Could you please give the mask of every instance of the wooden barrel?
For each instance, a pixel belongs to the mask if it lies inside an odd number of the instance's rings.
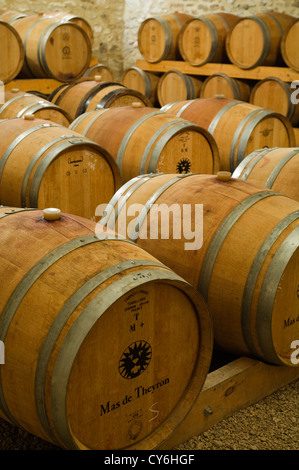
[[[150,17],[144,20],[139,27],[137,39],[138,39],[138,47],[139,51],[145,60],[151,63],[156,63],[165,60],[180,60],[180,54],[178,44],[178,39],[180,31],[185,22],[192,18],[192,16],[182,13],[176,12],[172,14],[163,14],[158,16]]]
[[[281,193],[299,202],[299,148],[274,148],[272,149],[260,149],[253,152],[244,159],[236,169],[233,174],[233,178],[239,178]]]
[[[94,222],[62,212],[58,220],[47,220],[49,211],[33,210],[12,211],[0,208],[0,223],[2,242],[0,252],[0,270],[2,278],[9,272],[9,283],[1,283],[0,309],[1,339],[5,345],[5,364],[0,371],[0,416],[33,434],[69,450],[154,449],[170,435],[189,412],[201,389],[209,370],[213,339],[210,315],[202,298],[193,287],[138,246],[97,229]]]
[[[271,12],[272,13],[262,13],[247,17],[241,18],[233,27],[227,35],[226,40],[226,50],[229,58],[232,63],[243,69],[250,69],[262,65],[273,65],[278,64],[281,59],[280,48],[281,39],[285,29],[294,22],[294,18],[288,15]]]
[[[62,82],[69,82],[83,75],[86,71],[89,65],[91,57],[91,45],[88,37],[84,30],[74,23],[66,22],[64,23],[54,18],[45,17],[42,15],[32,15],[12,22],[12,26],[17,30],[23,42],[24,46],[25,60],[21,71],[24,78],[53,78]]]
[[[95,217],[95,211],[97,206],[102,203],[107,203],[120,185],[120,178],[118,169],[111,155],[97,144],[59,124],[39,119],[35,119],[33,115],[25,115],[24,118],[8,119],[0,121],[0,204],[19,207],[37,207],[42,209],[50,205],[58,207],[65,211],[88,218]]]
[[[299,72],[299,54],[297,46],[299,39],[299,19],[296,19],[293,23],[288,26],[285,30],[282,37],[280,46],[281,50],[281,53],[284,63],[295,71]]]
[[[293,126],[299,124],[299,104],[292,99],[293,90],[288,82],[285,82],[279,78],[275,77],[268,77],[259,81],[258,81],[251,91],[250,98],[250,103],[279,113],[287,117]]]
[[[89,22],[84,18],[83,17],[68,13],[69,12],[55,11],[50,11],[48,12],[43,12],[43,16],[53,18],[56,20],[58,20],[66,22],[70,22],[75,24],[82,28],[86,33],[90,40],[91,45],[93,45],[94,41],[93,29],[92,28]]]
[[[227,34],[240,18],[235,15],[221,12],[214,14],[207,14],[189,19],[183,26],[180,32],[178,41],[179,49],[181,55],[185,61],[194,66],[202,65],[208,62],[216,63],[222,63],[227,62],[227,57],[225,43]]]
[[[22,68],[24,61],[24,49],[22,41],[18,33],[13,26],[6,22],[0,20],[0,35],[1,51],[0,74],[0,79],[4,84],[12,80],[18,75]]]
[[[213,98],[217,95],[221,95],[226,98],[239,100],[247,102],[249,100],[250,92],[250,85],[243,80],[239,80],[231,77],[223,73],[217,73],[209,76],[203,81],[200,91],[200,98]]]
[[[132,106],[93,111],[82,115],[72,122],[70,128],[106,148],[115,160],[121,173],[122,182],[126,182],[131,178],[141,174],[153,172],[180,173],[196,172],[213,174],[219,170],[219,157],[217,145],[214,140],[206,130],[187,121],[162,112],[158,108],[138,107]]]
[[[4,21],[8,23],[12,22],[27,16],[27,15],[18,11],[12,10],[4,10],[0,9],[0,21]]]
[[[113,72],[107,65],[102,64],[98,63],[88,68],[84,75],[84,77],[86,77],[93,78],[97,76],[101,76],[102,81],[110,81],[110,82],[115,80]]]
[[[201,89],[202,81],[198,77],[194,77],[190,75],[184,74],[178,70],[171,70],[166,72],[160,77],[158,85],[157,93],[160,106],[164,106],[165,105],[176,101],[193,99],[198,97]]]
[[[47,100],[33,94],[17,91],[13,89],[10,91],[5,91],[5,103],[0,108],[0,119],[17,118],[23,117],[27,113],[35,116],[35,118],[46,120],[60,124],[68,128],[72,120],[66,111]]]
[[[157,94],[157,90],[160,77],[160,74],[149,72],[143,70],[138,67],[132,66],[125,71],[122,77],[121,82],[125,87],[136,90],[146,96],[151,102],[154,106],[158,103]]]
[[[293,129],[289,121],[282,115],[273,111],[261,108],[245,102],[223,98],[202,98],[198,99],[178,102],[162,108],[162,111],[169,112],[192,122],[208,130],[214,137],[219,149],[220,157],[220,169],[233,172],[245,156],[257,149],[265,147],[290,147],[295,146],[295,138]]]
[[[51,92],[48,97],[48,100],[53,103],[56,104],[56,102],[59,96],[65,88],[66,89],[69,85],[69,83],[65,83],[61,85],[60,85]]]
[[[216,347],[234,354],[248,355],[273,364],[298,367],[298,361],[292,361],[292,356],[299,333],[298,277],[299,273],[299,203],[277,192],[237,179],[230,178],[230,172],[219,172],[218,176],[193,174],[181,175],[170,174],[144,175],[131,180],[118,191],[107,206],[103,217],[99,223],[134,241],[193,285],[205,298],[212,317],[215,343]]]
[[[152,105],[149,99],[141,93],[136,90],[130,89],[121,84],[113,82],[102,82],[100,76],[98,81],[97,77],[94,79],[79,80],[70,84],[61,91],[55,101],[56,105],[60,106],[68,112],[72,119],[75,119],[83,113],[93,110],[114,107],[119,107],[128,106],[135,102],[140,103],[140,106],[151,107]]]

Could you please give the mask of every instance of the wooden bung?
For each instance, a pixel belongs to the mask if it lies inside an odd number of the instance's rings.
[[[162,112],[158,108],[141,107],[136,105],[95,111],[83,114],[73,121],[70,128],[97,143],[111,154],[117,164],[121,174],[122,182],[125,182],[139,175],[152,172],[201,173],[216,173],[219,169],[219,152],[214,140],[206,130],[187,121]]]
[[[63,211],[94,219],[97,206],[108,201],[120,186],[120,176],[118,168],[111,155],[97,144],[59,124],[45,120],[35,118],[34,114],[25,114],[23,118],[12,118],[0,121],[0,204],[11,206],[41,208],[58,207]]]
[[[0,288],[0,309],[1,337],[5,344],[5,365],[0,368],[0,417],[34,435],[67,450],[153,450],[169,437],[190,411],[206,379],[210,366],[213,344],[211,317],[201,295],[186,281],[141,248],[127,240],[119,239],[112,231],[105,231],[93,221],[62,212],[57,220],[46,220],[45,211],[39,210],[0,207],[0,225],[2,241],[0,249],[0,274],[3,279],[9,271],[9,282],[2,282]]]
[[[271,364],[298,367],[298,361],[293,360],[294,346],[299,336],[299,324],[297,320],[299,312],[298,291],[299,259],[298,237],[299,233],[299,202],[277,192],[240,179],[231,178],[229,173],[215,175],[183,174],[146,174],[122,186],[109,203],[107,212],[100,222],[104,226],[130,239],[160,260],[193,285],[204,297],[212,316],[214,330],[215,348],[234,354],[254,357]],[[138,210],[138,216],[128,209],[138,205],[148,210]],[[169,228],[165,237],[165,223]]]
[[[256,149],[267,147],[290,147],[295,146],[295,135],[291,124],[288,119],[281,114],[252,104],[237,100],[222,98],[201,98],[193,100],[186,100],[170,104],[161,108],[162,111],[179,116],[204,128],[213,136],[218,146],[220,157],[220,170],[225,170],[233,172],[244,157],[248,155]]]

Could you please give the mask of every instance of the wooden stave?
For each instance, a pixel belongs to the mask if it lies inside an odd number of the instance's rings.
[[[287,256],[287,251],[291,248],[293,259],[298,260],[298,242],[299,219],[298,202],[284,195],[251,183],[241,182],[244,186],[239,186],[235,179],[221,178],[223,172],[220,172],[219,177],[193,174],[179,176],[162,174],[158,175],[149,174],[131,180],[114,195],[101,222],[105,227],[118,230],[122,234],[128,227],[127,237],[160,259],[190,282],[206,299],[213,318],[215,343],[216,347],[234,354],[241,354],[258,358],[271,364],[297,367],[290,354],[285,355],[285,347],[290,348],[291,340],[281,350],[275,349],[273,342],[271,309],[274,304],[274,297],[280,292],[271,290],[272,300],[266,290],[272,275],[276,276],[277,287],[279,285],[278,276],[282,280],[286,265],[292,258]],[[223,206],[219,213],[222,220],[218,228],[213,224],[214,235],[209,234],[203,253],[203,246],[194,253],[197,257],[190,257],[189,262],[183,250],[183,244],[173,239],[165,241],[161,237],[158,243],[146,236],[151,208],[158,204],[171,206],[174,202],[184,204],[201,202],[211,207],[205,209],[203,223],[207,234],[207,222],[213,211],[211,204],[219,204],[212,195],[218,193],[213,191],[209,202],[205,200],[201,180],[210,184],[212,179],[219,184],[228,186],[227,195],[222,187],[219,196],[225,198],[227,204],[230,192],[235,186],[244,191],[244,199],[239,200],[240,192],[237,197],[238,202],[234,199],[232,211],[227,213]],[[239,217],[245,214],[255,213],[259,205],[266,205],[262,225],[267,226],[266,217],[267,208],[276,204],[284,210],[275,214],[276,220],[271,222],[266,230],[264,242],[261,246],[257,244],[256,251],[244,285],[243,298],[238,298],[239,306],[243,316],[240,320],[238,337],[236,325],[225,322],[225,316],[221,318],[225,303],[230,311],[232,298],[224,300],[222,292],[221,279],[227,275],[226,271],[219,271],[213,276],[213,271],[217,257],[221,252],[223,243],[240,220],[240,228],[244,220]],[[123,212],[130,203],[140,203],[146,208],[146,212],[140,212],[132,228],[132,218],[127,216],[125,225]],[[285,258],[270,252],[279,238],[282,247],[278,251],[285,252]],[[269,255],[264,284],[257,284],[257,280],[265,266],[265,258]],[[237,261],[233,255],[227,269],[235,265],[238,271]],[[259,292],[259,305],[257,310],[256,299],[252,308],[252,298]],[[243,235],[238,241],[234,240],[232,251],[239,243],[243,244]],[[252,321],[257,321],[258,327],[256,331],[252,330]],[[222,302],[220,307],[219,300],[217,306],[216,297],[221,294]],[[282,265],[279,269],[275,261],[280,257]],[[197,193],[196,197],[190,193],[190,186]],[[257,228],[253,225],[249,230],[254,234]],[[121,227],[117,226],[119,217]],[[213,293],[210,292],[213,281]],[[247,249],[252,253],[253,247]],[[195,186],[195,179],[199,180]]]
[[[152,272],[153,278],[153,282],[164,283],[170,287],[174,287],[180,290],[193,305],[198,317],[198,325],[201,331],[202,338],[199,348],[200,353],[195,362],[195,366],[189,383],[183,393],[184,398],[186,395],[186,400],[181,400],[177,403],[173,412],[169,413],[165,420],[156,430],[157,432],[145,437],[141,442],[129,442],[129,449],[132,445],[135,449],[153,448],[167,436],[180,422],[189,410],[192,403],[196,398],[204,382],[210,364],[212,349],[212,334],[210,317],[205,304],[200,297],[192,287],[177,275],[157,261],[151,256],[127,240],[119,240],[113,232],[103,233],[99,228],[96,234],[105,236],[99,239],[95,234],[95,224],[85,219],[68,214],[62,213],[60,220],[50,221],[50,222],[43,220],[43,214],[41,210],[25,209],[10,210],[13,208],[6,208],[0,207],[0,220],[4,216],[7,223],[7,231],[13,218],[19,221],[20,238],[25,230],[28,229],[31,223],[35,221],[40,225],[53,226],[53,238],[42,254],[39,248],[32,258],[32,268],[29,272],[30,265],[30,261],[27,274],[23,273],[24,279],[21,278],[20,287],[23,283],[25,290],[21,291],[18,285],[15,286],[16,292],[16,296],[14,305],[10,305],[10,310],[6,310],[5,298],[2,303],[2,318],[0,317],[1,324],[5,326],[2,330],[6,341],[12,327],[14,309],[16,313],[16,317],[18,313],[15,309],[22,296],[26,296],[26,291],[30,289],[30,285],[38,280],[37,275],[41,277],[47,268],[47,262],[44,268],[41,263],[48,257],[52,257],[49,266],[55,262],[55,256],[53,256],[56,248],[58,259],[62,262],[67,259],[72,250],[75,253],[77,249],[85,249],[89,244],[91,254],[96,250],[106,249],[112,252],[115,248],[115,260],[120,264],[111,266],[110,273],[107,271],[108,276],[107,279],[112,278],[113,274],[118,273],[123,276],[122,283],[122,290],[121,294],[115,292],[114,296],[110,296],[110,301],[105,295],[107,303],[115,302],[120,295],[133,290],[134,285],[127,274],[125,270],[132,270],[132,275],[135,280],[135,286],[146,287],[148,280],[134,277],[137,267],[142,275],[142,267],[144,264],[144,273]],[[51,408],[47,398],[47,388],[50,377],[42,377],[46,374],[47,364],[42,362],[45,358],[46,344],[45,340],[41,336],[40,351],[35,351],[41,355],[36,357],[37,363],[35,385],[32,381],[32,374],[34,371],[32,367],[32,363],[29,365],[31,369],[27,379],[30,380],[30,389],[35,386],[35,400],[38,400],[39,396],[38,388],[42,382],[44,389],[41,403],[37,403],[37,407],[31,415],[36,415],[38,410],[39,423],[34,422],[35,417],[31,416],[28,423],[21,415],[20,406],[18,409],[18,416],[15,417],[10,411],[11,400],[7,400],[6,396],[2,392],[2,384],[7,386],[1,379],[1,375],[8,370],[11,364],[7,364],[6,371],[2,371],[0,377],[1,417],[18,426],[28,430],[32,433],[40,437],[67,449],[86,449],[87,447],[77,439],[75,435],[70,435],[68,428],[68,417],[63,415],[63,413],[58,414],[55,409]],[[56,390],[54,385],[51,392],[52,399],[58,400],[60,404],[59,409],[64,406],[59,397],[60,393],[67,390],[60,385],[60,392]],[[59,328],[62,329],[65,323],[57,322],[54,317],[52,328],[57,324],[56,340],[58,340]],[[90,269],[86,271],[100,271],[100,267],[98,263],[90,263]],[[57,232],[63,235],[57,246]],[[53,335],[50,329],[47,339],[53,341]],[[47,414],[43,418],[42,408],[47,407]],[[50,370],[57,375],[56,369],[51,364]],[[123,252],[117,252],[118,246],[123,247]],[[76,326],[75,320],[71,319],[70,325]],[[77,225],[76,231],[71,233],[72,228]],[[7,360],[10,356],[10,352],[7,348]],[[128,244],[127,253],[124,252],[125,246]],[[23,404],[25,409],[28,407],[28,402]],[[83,274],[83,287],[86,280]],[[70,363],[67,355],[64,360]],[[22,368],[25,362],[20,361]],[[31,397],[30,406],[34,397]],[[56,363],[60,364],[57,357]],[[68,224],[71,226],[68,232]],[[60,318],[65,322],[67,319]],[[128,262],[124,262],[127,257]],[[31,281],[31,271],[33,276]],[[24,281],[27,276],[26,284]],[[15,287],[11,285],[12,290]],[[39,332],[36,332],[39,338]],[[49,342],[46,347],[49,348]],[[28,259],[26,263],[28,267]],[[28,367],[26,363],[25,368]],[[66,341],[62,344],[65,345]],[[62,375],[61,379],[64,380]],[[59,227],[61,223],[61,229]]]

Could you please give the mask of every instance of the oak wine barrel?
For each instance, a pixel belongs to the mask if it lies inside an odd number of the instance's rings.
[[[128,88],[133,89],[138,91],[144,95],[151,101],[152,105],[156,105],[158,103],[157,94],[157,90],[160,77],[160,74],[145,71],[136,66],[132,66],[124,71],[121,81],[121,84]]]
[[[101,80],[104,81],[114,81],[114,74],[110,67],[106,65],[98,63],[88,68],[84,75],[84,77],[94,78],[97,76],[101,76]]]
[[[250,85],[243,80],[239,80],[235,78],[231,77],[226,74],[222,73],[217,73],[209,76],[203,81],[200,91],[200,98],[213,98],[217,95],[221,95],[226,98],[239,100],[245,102],[249,101],[250,91]]]
[[[34,94],[30,93],[21,92],[16,89],[12,89],[11,91],[5,91],[5,103],[0,108],[0,119],[17,118],[23,117],[26,113],[31,114],[36,118],[58,123],[65,127],[69,127],[72,120],[66,111],[47,100],[40,97]]]
[[[296,21],[288,26],[284,32],[281,41],[281,52],[284,63],[295,71],[299,72],[299,54],[297,46],[299,39],[299,19],[296,19]]]
[[[156,63],[165,60],[180,60],[180,55],[178,41],[180,31],[185,22],[192,18],[192,15],[176,12],[172,14],[164,14],[147,18],[139,26],[137,39],[139,51],[145,60],[151,63]]]
[[[281,193],[299,202],[299,147],[293,148],[282,148],[260,149],[253,152],[242,161],[233,173],[232,177],[242,179]]]
[[[106,203],[120,186],[120,177],[118,169],[111,155],[97,144],[77,133],[61,125],[41,119],[35,119],[33,115],[26,115],[22,118],[0,120],[0,204],[9,206],[43,208],[50,206],[59,207],[64,211],[88,218],[94,218],[97,205]]]
[[[148,107],[152,106],[150,100],[139,91],[130,89],[121,84],[114,82],[103,82],[100,76],[93,79],[80,79],[70,84],[59,92],[59,96],[54,97],[56,105],[60,106],[68,112],[73,120],[83,113],[93,110],[114,107],[119,107],[128,106],[135,102],[139,103],[143,106]]]
[[[295,136],[295,145],[299,147],[299,128],[293,128],[293,129]]]
[[[193,99],[199,97],[200,89],[201,91],[202,82],[199,78],[189,75],[183,73],[178,70],[171,70],[164,73],[160,78],[158,84],[157,93],[160,106],[163,106],[169,103],[176,101]]]
[[[86,33],[89,38],[91,45],[93,45],[94,39],[93,31],[92,27],[88,21],[84,18],[83,17],[68,13],[69,12],[55,11],[50,11],[48,12],[43,12],[43,16],[53,18],[56,20],[59,20],[65,22],[70,22],[75,24],[82,28]]]
[[[105,233],[92,221],[51,208],[43,210],[1,208],[0,209],[0,227],[2,243],[0,249],[0,272],[2,277],[9,273],[9,283],[1,283],[0,308],[1,340],[5,345],[5,364],[0,367],[0,417],[32,434],[68,450],[154,449],[172,433],[188,413],[200,392],[209,370],[213,340],[211,320],[205,302],[192,286],[141,248],[127,240],[119,239],[114,234]]]
[[[299,273],[299,203],[284,195],[251,183],[230,177],[230,172],[220,172],[216,175],[183,174],[149,174],[134,178],[120,188],[107,206],[99,223],[130,239],[167,265],[191,284],[203,295],[212,317],[215,343],[216,348],[235,354],[247,355],[271,364],[298,367],[298,361],[293,361],[294,341],[298,341],[299,327],[298,277]]]
[[[69,83],[63,83],[57,87],[49,94],[48,99],[48,100],[54,104],[56,104],[56,102],[59,96],[65,88],[66,89],[69,85]]]
[[[84,74],[88,68],[91,57],[91,44],[87,35],[83,29],[74,23],[66,22],[64,23],[58,20],[41,15],[31,15],[20,19],[11,23],[13,27],[17,30],[23,42],[25,55],[24,62],[21,72],[24,78],[53,78],[62,82],[68,82],[76,79]]]
[[[214,98],[201,98],[193,100],[187,100],[167,105],[161,108],[162,111],[171,113],[190,121],[208,130],[214,137],[218,147],[220,155],[220,169],[233,172],[245,156],[257,149],[265,147],[290,147],[295,146],[295,138],[293,128],[287,118],[279,113],[256,106],[242,101],[218,97]]]
[[[233,64],[243,69],[250,69],[259,66],[280,65],[281,61],[280,46],[281,40],[284,32],[287,27],[295,21],[292,16],[275,12],[268,12],[266,13],[261,13],[239,19],[239,20],[228,33],[226,39],[226,49],[228,57]]]
[[[178,41],[180,54],[186,62],[194,66],[199,66],[208,62],[213,63],[224,63],[228,61],[227,57],[225,44],[226,36],[239,19],[239,16],[232,14],[222,12],[213,14],[207,14],[189,19],[183,26],[180,32]]]
[[[23,66],[24,60],[24,49],[22,41],[20,36],[14,27],[0,18],[0,37],[1,51],[0,74],[0,79],[3,83],[7,83],[12,80],[18,75],[21,70]]]
[[[6,10],[0,9],[0,21],[4,21],[8,23],[9,23],[18,19],[20,19],[27,16],[27,15],[18,11],[12,10]]]
[[[277,77],[268,77],[257,82],[253,88],[250,95],[250,103],[279,113],[285,116],[290,121],[293,126],[299,125],[299,105],[295,96],[293,97],[294,90],[289,83],[284,81]]]
[[[151,172],[182,173],[194,172],[214,174],[219,170],[219,152],[214,139],[206,130],[187,121],[162,112],[156,108],[129,106],[130,107],[111,108],[103,110],[97,110],[85,113],[72,122],[70,128],[97,143],[111,154],[117,164],[121,174],[122,183],[138,175]]]

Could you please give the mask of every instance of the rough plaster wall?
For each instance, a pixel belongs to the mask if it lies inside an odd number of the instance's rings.
[[[107,0],[68,0],[63,3],[58,1],[44,0],[0,0],[0,9],[6,9],[20,11],[28,14],[43,11],[60,10],[83,17],[91,24],[94,32],[94,39],[93,54],[103,63],[112,69],[117,81],[121,78],[123,71],[135,64],[137,58],[141,58],[138,48],[137,41],[138,28],[143,20],[151,16],[177,11],[188,13],[194,16],[198,16],[204,13],[222,11],[231,12],[241,16],[263,12],[269,9],[287,13],[299,18],[299,0],[197,0],[183,0],[176,2],[172,0],[119,0],[115,1]]]

